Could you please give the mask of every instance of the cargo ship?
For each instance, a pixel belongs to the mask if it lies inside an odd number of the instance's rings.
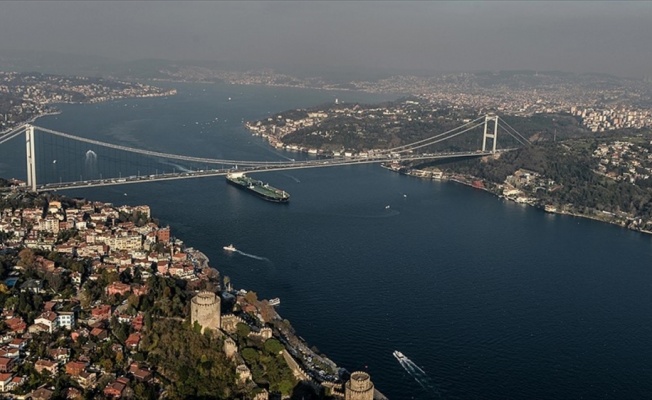
[[[240,188],[247,190],[261,198],[270,202],[285,203],[289,202],[290,195],[283,190],[275,188],[260,181],[247,176],[243,173],[230,173],[226,175],[227,182]]]

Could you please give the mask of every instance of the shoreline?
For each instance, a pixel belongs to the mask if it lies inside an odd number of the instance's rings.
[[[477,186],[472,183],[475,181],[481,181],[484,185],[485,181],[473,176],[444,174],[444,173],[438,178],[426,175],[424,170],[410,170],[413,171],[420,171],[425,174],[416,174],[399,170],[383,165],[381,165],[383,168],[399,174],[421,179],[435,180],[443,182],[452,182],[478,190],[481,190],[501,199],[504,199],[517,204],[522,204],[544,212],[550,214],[569,216],[577,218],[587,219],[619,227],[626,230],[650,235],[652,231],[631,228],[616,221],[609,221],[595,216],[554,209],[555,210],[548,209],[544,206],[527,202],[520,202],[514,199],[502,195],[491,190],[484,186]],[[467,181],[459,178],[461,177],[469,180]],[[633,217],[628,218],[633,220]],[[602,212],[598,210],[596,212]]]
[[[0,131],[0,135],[2,135],[17,128],[21,126],[21,125],[30,124],[34,122],[38,119],[42,117],[53,115],[58,115],[62,113],[62,111],[58,110],[52,110],[36,115],[35,115],[26,120],[19,123],[12,127],[6,129],[2,131]]]
[[[12,126],[0,131],[0,136],[22,125],[33,123],[39,118],[52,115],[58,115],[63,112],[55,107],[57,106],[50,106],[50,104],[77,104],[81,105],[86,104],[95,104],[118,100],[131,99],[156,98],[177,95],[177,89],[171,89],[159,94],[148,94],[132,96],[119,96],[108,98],[101,97],[93,98],[89,100],[80,102],[68,102],[46,103],[41,104],[53,108],[45,112],[36,114],[25,120],[18,122]]]
[[[314,384],[320,385],[323,383],[334,382],[325,378],[319,374],[320,369],[315,369],[307,364],[305,359],[321,360],[323,364],[329,366],[335,375],[330,376],[336,376],[341,367],[326,354],[313,352],[311,345],[306,341],[291,328],[282,334],[286,347],[290,352],[294,362],[297,363],[298,369],[308,377],[308,381]],[[189,254],[191,260],[196,267],[198,271],[208,274],[220,274],[218,269],[210,265],[210,261],[207,255],[198,248],[189,247],[184,250]],[[56,104],[73,104],[77,105],[105,103],[111,101],[129,99],[153,97],[164,97],[176,94],[177,89],[172,89],[160,94],[153,95],[117,97],[105,99],[80,102],[62,102]],[[42,117],[61,114],[64,112],[54,106],[48,106],[49,110],[33,115],[2,132],[2,133],[11,131],[23,125],[33,123]],[[279,320],[284,320],[282,316],[275,309],[275,314]],[[235,294],[239,290],[233,290],[230,294]]]

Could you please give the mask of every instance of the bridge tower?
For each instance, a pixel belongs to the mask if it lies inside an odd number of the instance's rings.
[[[36,191],[36,166],[35,143],[35,133],[34,126],[29,124],[25,126],[26,150],[27,172],[27,185],[32,191]]]
[[[498,115],[491,116],[487,114],[485,117],[483,138],[482,151],[485,152],[486,150],[487,139],[489,138],[492,139],[492,148],[491,152],[494,153],[496,152],[497,141],[498,125],[499,119]],[[494,121],[494,126],[493,133],[488,133],[488,126],[490,121]]]

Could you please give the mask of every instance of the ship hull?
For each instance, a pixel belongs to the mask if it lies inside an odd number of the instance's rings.
[[[263,187],[261,181],[257,181],[247,177],[246,180],[240,180],[236,178],[231,178],[227,176],[227,183],[228,183],[238,188],[246,191],[264,200],[269,202],[287,204],[290,196],[284,192],[272,187]],[[255,183],[253,186],[249,186],[248,182]]]

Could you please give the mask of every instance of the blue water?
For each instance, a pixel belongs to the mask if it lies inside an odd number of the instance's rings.
[[[122,204],[150,204],[155,217],[172,226],[173,234],[206,253],[215,267],[238,287],[256,290],[262,298],[281,297],[280,313],[291,321],[301,336],[347,370],[366,369],[379,389],[392,399],[616,399],[652,397],[652,268],[652,237],[587,220],[547,214],[457,184],[426,181],[394,174],[373,165],[256,174],[293,195],[289,206],[268,203],[226,184],[221,177],[71,191],[66,194]],[[38,120],[39,125],[116,143],[200,156],[273,160],[297,155],[275,152],[243,129],[241,119],[254,119],[289,108],[318,104],[338,98],[344,101],[379,101],[390,97],[355,93],[215,85],[177,85],[180,95],[166,99],[129,100],[96,105],[63,106],[63,114]],[[0,175],[9,175],[23,164],[9,150],[0,150]],[[399,349],[423,370],[424,374],[409,373],[391,354]],[[222,246],[232,243],[245,254],[223,252]]]

